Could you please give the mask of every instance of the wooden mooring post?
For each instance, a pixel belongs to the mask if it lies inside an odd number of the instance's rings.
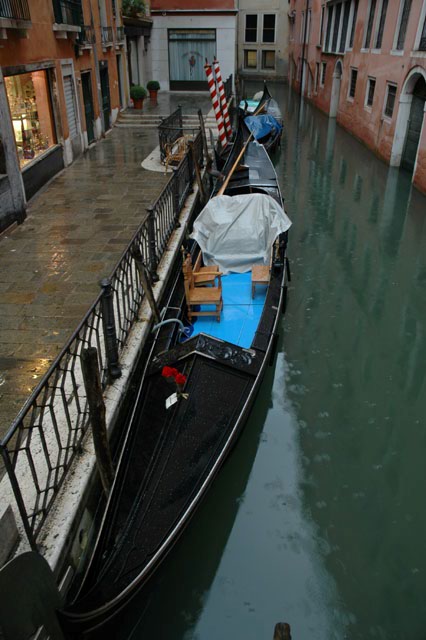
[[[275,626],[273,640],[291,640],[291,632],[290,625],[287,623],[278,622]]]
[[[89,409],[97,464],[105,494],[108,495],[114,478],[114,470],[110,450],[106,425],[106,415],[99,372],[97,348],[93,347],[89,347],[82,351],[81,363],[84,382]]]

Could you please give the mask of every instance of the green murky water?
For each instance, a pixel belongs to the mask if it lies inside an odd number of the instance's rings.
[[[426,638],[426,392],[425,385],[426,341],[426,198],[411,187],[409,175],[387,167],[342,129],[282,87],[271,87],[281,103],[286,124],[284,140],[276,165],[289,214],[293,221],[289,251],[293,277],[288,308],[282,327],[280,347],[275,368],[269,370],[254,412],[237,446],[188,530],[153,580],[150,591],[141,594],[121,618],[116,638],[192,640],[272,640],[275,622],[287,621],[291,626],[293,640],[369,639],[416,640]]]

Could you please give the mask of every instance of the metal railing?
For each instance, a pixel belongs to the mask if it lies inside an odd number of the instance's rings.
[[[166,157],[166,145],[175,142],[179,137],[183,136],[183,128],[182,109],[180,105],[172,114],[162,120],[162,121],[158,128],[159,137],[160,155],[161,161],[164,162]]]
[[[102,26],[101,28],[101,32],[102,44],[109,44],[113,42],[113,30],[111,26]]]
[[[81,26],[81,31],[77,35],[77,43],[80,45],[91,45],[95,43],[95,33],[93,27],[86,25]]]
[[[141,257],[155,281],[157,268],[194,180],[195,169],[190,150],[172,175],[159,197],[148,209],[148,215],[135,234],[109,278],[104,279],[101,283],[102,290],[76,330],[31,395],[7,433],[0,442],[0,451],[31,549],[37,549],[37,542],[49,512],[77,454],[81,451],[83,440],[89,427],[89,415],[81,366],[82,351],[90,346],[97,347],[100,372],[103,388],[120,375],[120,357],[145,295],[134,256]],[[198,163],[202,165],[202,141],[200,131],[193,142]]]
[[[77,26],[81,26],[83,23],[83,16],[81,0],[53,0],[53,6],[54,10],[55,22],[59,24],[65,24]]]
[[[30,21],[31,19],[29,8],[27,0],[2,0],[0,3],[0,17],[13,19]]]
[[[125,39],[124,27],[123,26],[120,26],[116,27],[116,38],[117,42],[123,42]]]

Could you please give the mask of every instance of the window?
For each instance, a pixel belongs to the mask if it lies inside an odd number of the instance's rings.
[[[325,84],[326,74],[326,68],[327,64],[324,62],[322,63],[321,74],[321,79],[320,84],[323,88]]]
[[[392,118],[395,102],[397,87],[396,85],[388,84],[387,87],[387,93],[385,105],[384,114],[387,118]]]
[[[345,51],[348,26],[349,22],[350,6],[351,6],[350,2],[346,2],[344,6],[344,11],[342,28],[340,40],[339,52],[343,53]]]
[[[426,15],[425,17],[419,43],[418,48],[418,50],[422,51],[426,51]]]
[[[263,19],[263,36],[262,41],[265,43],[275,43],[275,14],[264,14]]]
[[[257,41],[257,15],[249,14],[246,15],[245,38],[245,42],[249,43]]]
[[[376,83],[376,79],[374,78],[369,77],[368,80],[367,86],[366,103],[365,103],[367,107],[371,107],[373,103]]]
[[[19,161],[22,167],[51,147],[56,143],[55,128],[52,113],[49,78],[46,70],[38,70],[33,72],[10,76],[5,78],[6,93],[8,98]]]
[[[257,51],[255,50],[244,50],[244,64],[245,68],[257,68]]]
[[[320,63],[316,63],[315,72],[315,93],[318,93],[318,87],[320,75]]]
[[[339,3],[335,5],[335,15],[333,32],[332,45],[332,49],[330,49],[334,52],[337,51],[337,43],[339,31],[340,21],[340,17],[341,13],[342,3]]]
[[[376,49],[381,49],[384,27],[385,23],[388,4],[388,0],[383,0],[382,3],[379,23],[376,36],[375,45],[374,45]]]
[[[357,80],[357,73],[358,73],[357,69],[352,68],[351,71],[350,81],[349,88],[349,92],[348,97],[352,99],[355,97],[356,84]]]
[[[364,44],[364,48],[369,48],[370,46],[371,36],[376,6],[376,0],[371,0],[369,15],[368,19],[366,32]]]
[[[349,44],[349,48],[352,48],[353,46],[355,29],[357,18],[359,0],[355,0],[354,2],[353,9],[353,15],[351,29]]]
[[[319,42],[320,45],[323,45],[323,30],[324,24],[325,10],[325,6],[323,5],[321,9],[320,25]]]
[[[266,50],[262,51],[262,69],[275,69],[275,51],[269,51]]]
[[[402,4],[400,14],[400,18],[398,34],[396,45],[396,50],[403,50],[405,41],[406,32],[411,8],[412,0],[402,0]]]
[[[333,9],[334,9],[333,5],[329,7],[328,6],[327,23],[326,37],[325,46],[325,50],[328,51],[330,50],[330,43],[331,29],[333,13]]]

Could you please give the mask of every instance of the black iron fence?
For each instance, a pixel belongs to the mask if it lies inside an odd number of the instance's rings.
[[[6,435],[0,442],[0,451],[31,548],[36,549],[37,542],[48,514],[77,454],[81,451],[82,443],[89,427],[89,416],[81,366],[81,357],[83,349],[93,346],[97,348],[100,372],[103,388],[120,375],[120,357],[144,297],[135,256],[141,256],[149,272],[154,276],[188,194],[194,181],[195,169],[192,154],[189,150],[166,185],[160,196],[148,210],[148,215],[137,231],[109,278],[101,282],[102,290],[74,333],[27,401]],[[202,145],[201,132],[193,140],[196,160],[202,165]]]
[[[30,21],[31,19],[29,8],[27,0],[2,0],[0,3],[0,17],[13,19]]]
[[[81,26],[83,23],[83,16],[81,0],[53,0],[53,6],[54,10],[55,22],[59,24],[65,24],[77,26]]]
[[[179,137],[183,136],[183,128],[182,109],[180,105],[172,114],[162,120],[162,121],[158,128],[160,152],[161,161],[164,162],[166,157],[166,145],[175,142]]]

